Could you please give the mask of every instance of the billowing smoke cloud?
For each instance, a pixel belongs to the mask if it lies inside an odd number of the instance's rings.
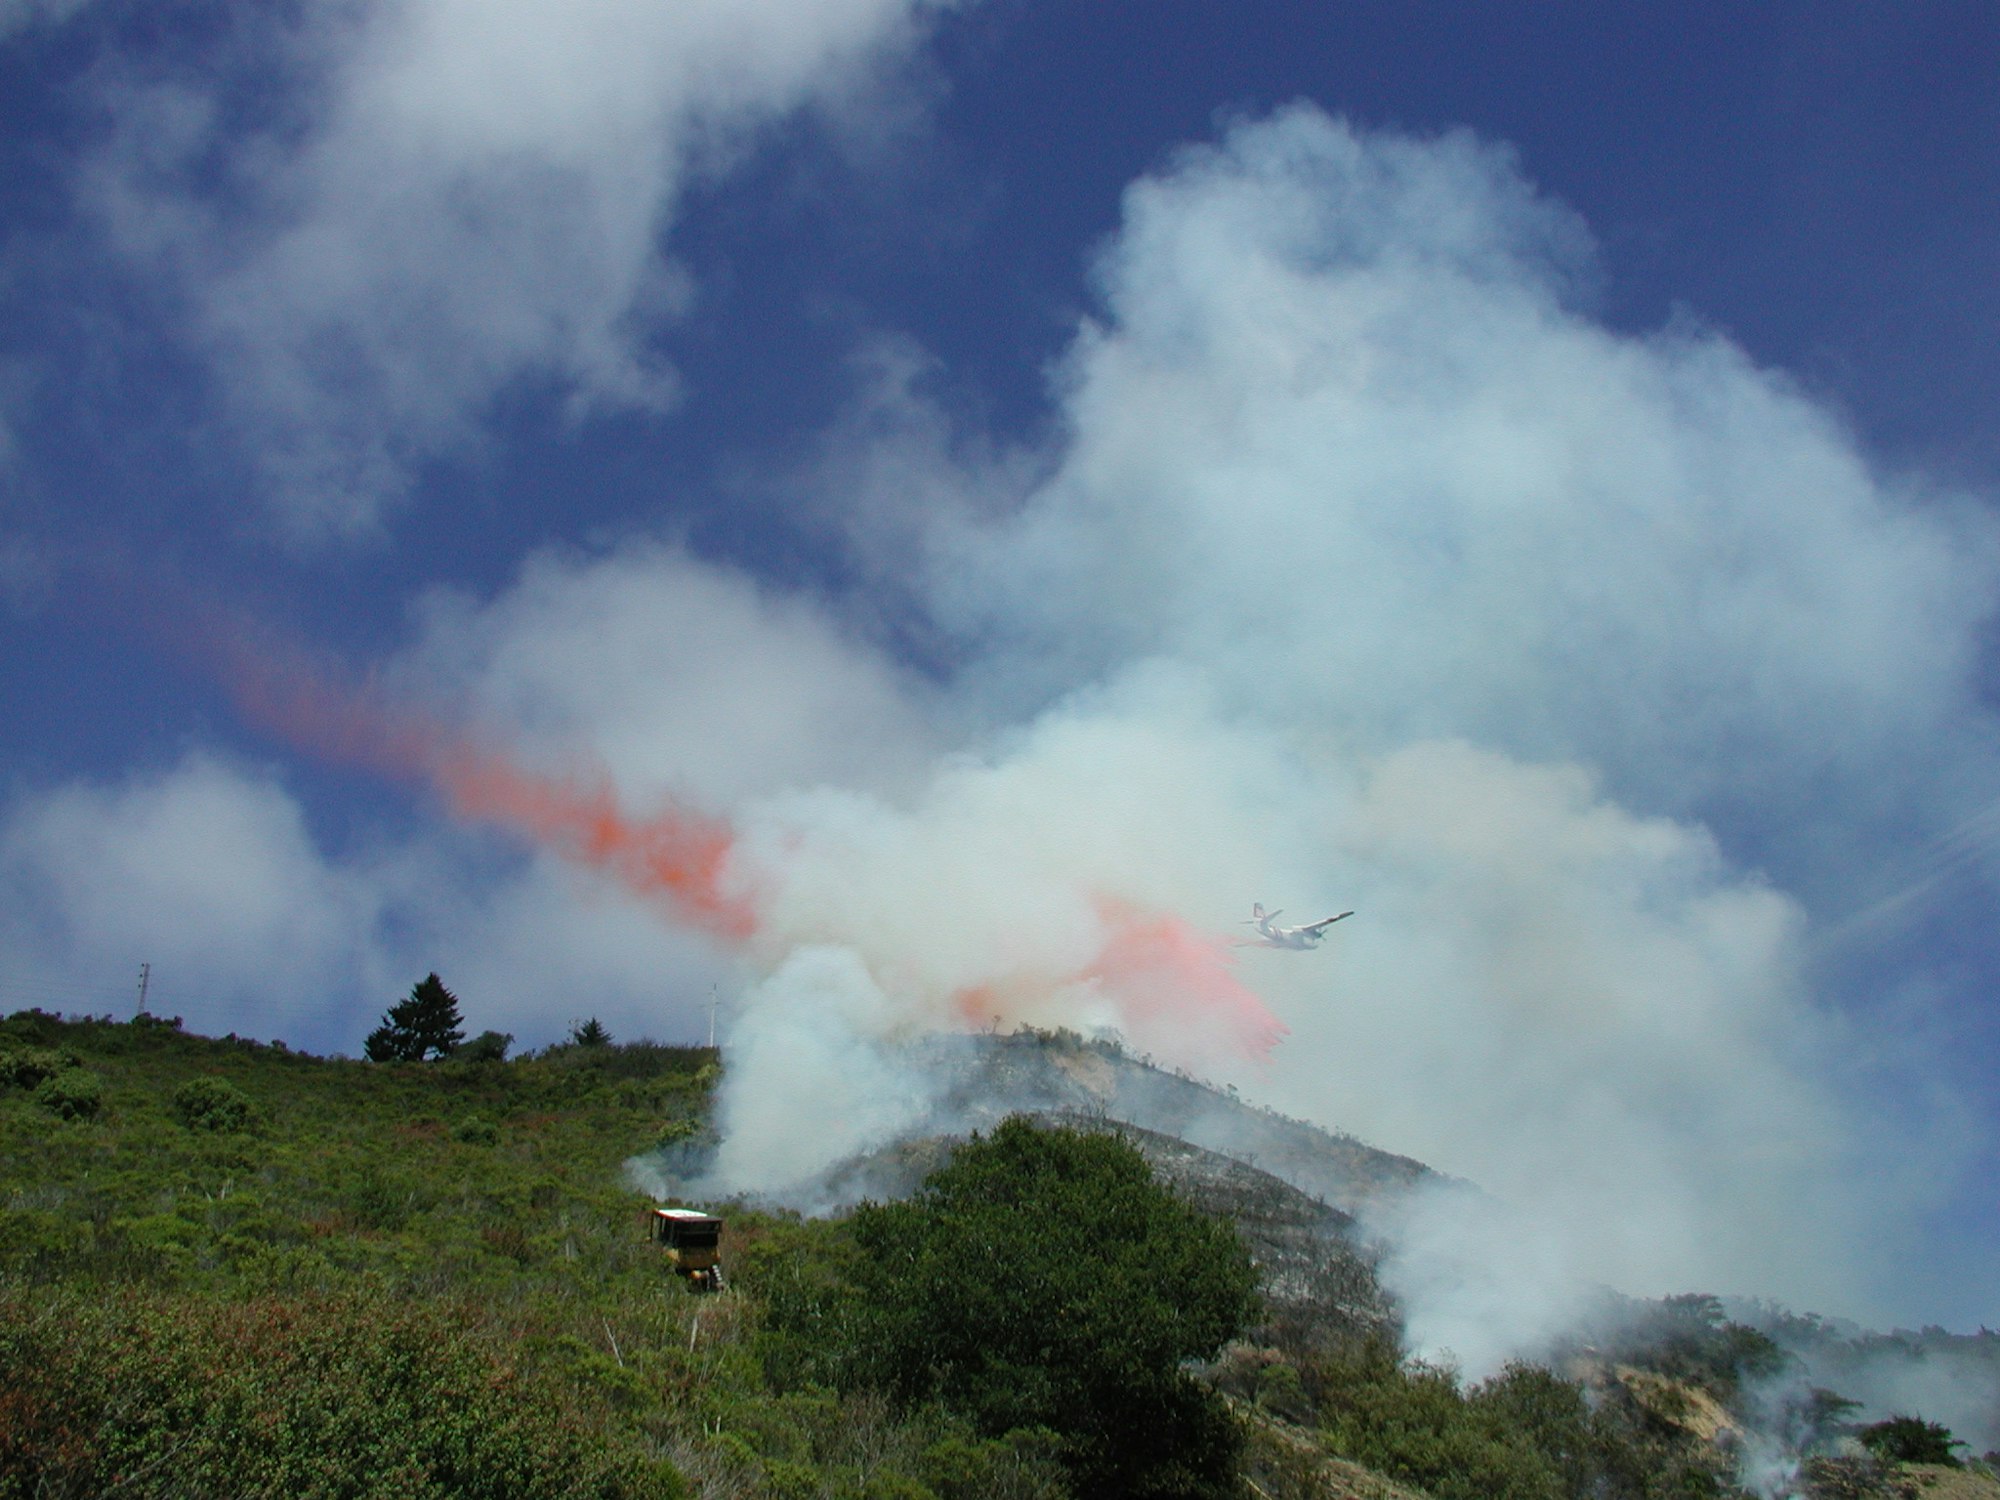
[[[423,774],[458,806],[634,884],[624,845],[592,830],[667,806],[696,840],[708,914],[667,883],[655,908],[704,935],[671,973],[732,976],[722,1169],[731,1186],[779,1189],[900,1127],[925,1095],[897,1043],[928,1031],[1023,1023],[1117,1029],[1144,1050],[1477,1182],[1483,1208],[1420,1197],[1382,1220],[1418,1344],[1482,1368],[1558,1329],[1598,1281],[1635,1293],[1745,1290],[1868,1317],[1972,1317],[1988,1278],[1928,1276],[1921,1246],[1861,1226],[1912,1224],[1991,1137],[1930,1053],[1865,1093],[1849,1085],[1892,1026],[1809,959],[1888,852],[1962,825],[2000,789],[1973,669],[1996,578],[1992,532],[1951,499],[1878,477],[1836,420],[1715,334],[1690,326],[1625,337],[1588,317],[1589,242],[1572,214],[1537,197],[1506,153],[1470,140],[1366,136],[1299,108],[1239,127],[1138,185],[1098,269],[1103,308],[1057,373],[1058,440],[972,467],[944,418],[892,385],[832,447],[826,482],[882,588],[927,611],[957,655],[944,685],[922,684],[844,624],[842,602],[779,597],[664,547],[537,562],[497,601],[435,600],[386,688],[442,695],[452,736],[364,733],[369,764]],[[467,897],[455,943],[555,895],[535,929],[562,928],[583,896],[537,859],[532,882]],[[1227,947],[1252,898],[1304,919],[1358,909],[1317,954]],[[464,743],[510,796],[469,796],[439,747]],[[595,779],[531,778],[585,753]]]
[[[472,441],[492,399],[521,381],[554,384],[575,409],[658,410],[675,400],[676,381],[651,339],[692,292],[660,247],[687,184],[729,163],[760,128],[806,107],[860,110],[884,63],[911,42],[929,0],[742,0],[679,6],[632,0],[371,3],[307,8],[292,31],[274,16],[245,17],[237,43],[214,59],[223,81],[127,77],[106,90],[116,137],[94,166],[87,198],[128,254],[173,278],[197,338],[213,355],[238,421],[299,529],[340,531],[373,524],[382,503],[405,490],[410,465]],[[268,99],[273,70],[295,85],[279,94],[293,112],[246,133],[245,111]]]
[[[1904,1078],[1853,1083],[1899,1024],[1808,965],[1815,928],[1891,893],[1887,854],[1975,818],[1997,787],[1992,716],[1976,691],[1978,628],[1996,600],[1991,520],[1949,497],[1878,477],[1836,419],[1714,333],[1684,322],[1643,338],[1613,334],[1586,314],[1590,246],[1572,214],[1537,197],[1506,153],[1471,140],[1363,136],[1304,107],[1239,127],[1129,191],[1125,227],[1099,261],[1104,320],[1084,328],[1057,379],[1065,436],[1039,463],[955,464],[950,430],[906,392],[876,390],[857,435],[838,441],[829,474],[854,487],[877,558],[923,549],[918,595],[968,643],[968,688],[986,703],[1065,716],[1170,662],[1247,755],[1211,785],[1257,854],[1235,887],[1310,915],[1357,906],[1332,959],[1260,955],[1247,971],[1293,1029],[1261,1094],[1474,1178],[1534,1224],[1547,1269],[1500,1303],[1481,1290],[1479,1239],[1412,1209],[1401,1262],[1420,1340],[1485,1361],[1555,1325],[1592,1278],[1638,1291],[1783,1284],[1804,1301],[1875,1309],[1898,1301],[1880,1226],[1905,1224],[1991,1132],[1963,1115],[1930,1056]],[[1982,845],[1954,873],[1993,877]],[[1199,864],[1205,848],[1193,827],[1178,859]]]
[[[1565,210],[1537,199],[1504,152],[1459,135],[1432,142],[1359,136],[1303,108],[1237,131],[1128,193],[1126,227],[1098,266],[1108,321],[1084,329],[1060,378],[1071,435],[1054,476],[993,523],[934,526],[929,598],[982,641],[1007,647],[986,663],[1056,689],[1156,654],[1199,665],[1240,710],[1365,751],[1455,736],[1532,762],[1580,760],[1640,810],[1723,822],[1795,881],[1825,873],[1824,855],[1906,832],[1991,782],[1991,734],[1971,699],[1977,623],[1991,611],[1995,555],[1991,521],[1878,480],[1831,416],[1718,336],[1680,324],[1643,339],[1612,335],[1572,307],[1584,232]]]
[[[798,1192],[833,1165],[895,1136],[925,1118],[929,1092],[899,1063],[893,1039],[909,1029],[909,1017],[850,948],[813,945],[792,949],[769,977],[746,993],[742,1019],[731,1031],[728,1049],[735,1077],[723,1100],[719,1123],[725,1136],[712,1176],[724,1189]]]

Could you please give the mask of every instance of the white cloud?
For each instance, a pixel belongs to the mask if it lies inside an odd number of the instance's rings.
[[[17,799],[0,824],[0,871],[11,976],[56,994],[68,987],[90,996],[127,988],[141,961],[153,964],[159,1009],[183,1008],[192,1025],[267,1037],[325,1023],[324,1005],[354,981],[354,944],[373,926],[377,899],[366,882],[324,866],[297,804],[276,780],[197,754],[170,769],[107,786],[76,782],[39,797]]]
[[[43,25],[53,26],[65,21],[88,4],[91,0],[0,0],[0,43],[12,35]]]
[[[468,1030],[509,1030],[523,1047],[558,1041],[574,1021],[596,1015],[617,1037],[692,1042],[704,1036],[708,987],[730,973],[711,946],[662,922],[659,909],[546,858],[527,861],[481,837],[421,836],[334,853],[314,839],[296,796],[270,774],[196,754],[165,770],[103,785],[80,781],[17,797],[0,814],[0,998],[54,1009],[126,1012],[140,962],[152,965],[151,1010],[182,1016],[193,1031],[280,1039],[308,1049],[358,1051],[363,1034],[425,973],[437,969],[460,999]]]
[[[583,745],[608,768],[629,800],[640,805],[669,793],[722,809],[756,793],[823,784],[885,789],[907,784],[923,772],[938,747],[933,693],[811,602],[770,589],[669,548],[636,546],[598,557],[545,554],[529,559],[515,585],[489,603],[441,594],[428,602],[419,642],[403,670],[461,695],[506,738],[555,755]]]
[[[689,293],[661,246],[689,179],[723,165],[762,127],[810,104],[854,106],[850,95],[879,72],[879,58],[908,46],[930,0],[714,0],[664,6],[645,0],[415,0],[309,11],[300,29],[282,34],[268,18],[243,27],[249,67],[290,79],[290,117],[251,137],[229,123],[241,110],[219,85],[150,81],[107,93],[119,131],[91,175],[88,195],[127,252],[174,274],[246,434],[282,489],[292,521],[306,531],[363,527],[406,481],[409,464],[467,441],[491,401],[515,382],[553,382],[579,408],[657,409],[674,399],[674,380],[650,338]]]
[[[547,1045],[566,1036],[574,1024],[594,1017],[620,1042],[643,1038],[684,1045],[706,1041],[710,986],[734,987],[735,966],[704,939],[663,920],[661,908],[545,856],[515,868],[511,861],[494,861],[491,846],[454,860],[420,848],[400,850],[399,911],[406,929],[377,964],[386,977],[377,988],[383,1009],[423,973],[436,969],[460,999],[468,1036],[489,1029],[510,1033],[520,1047]]]

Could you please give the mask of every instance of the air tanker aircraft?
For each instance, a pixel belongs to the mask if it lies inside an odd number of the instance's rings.
[[[1282,911],[1276,910],[1267,912],[1260,903],[1253,903],[1253,916],[1245,921],[1256,926],[1259,937],[1251,941],[1256,945],[1291,950],[1311,950],[1326,936],[1326,929],[1336,922],[1353,915],[1350,910],[1314,923],[1291,927],[1280,927],[1273,924]]]

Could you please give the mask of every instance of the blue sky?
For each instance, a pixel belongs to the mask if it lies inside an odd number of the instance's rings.
[[[799,1111],[883,1130],[897,1037],[969,1023],[975,994],[1009,1020],[1115,1027],[1161,1056],[1484,1183],[1557,1227],[1546,1269],[1653,1291],[1709,1285],[1908,1322],[1994,1322],[1996,680],[2000,22],[1988,6],[921,4],[905,0],[293,5],[257,19],[116,0],[0,0],[0,756],[0,1005],[124,1011],[147,961],[154,1005],[199,1027],[345,1050],[430,968],[459,989],[469,1020],[541,1045],[593,1013],[619,1034],[695,1039],[720,996],[744,1181],[801,1173]],[[670,804],[729,821],[757,935],[723,942],[680,907],[328,745],[245,712],[198,621],[302,651],[375,702],[550,775],[595,777],[641,819]],[[1105,966],[1129,910],[1230,934],[1249,903],[1362,911],[1319,956],[1243,954],[1235,972],[1290,1031],[1268,1058],[1238,1056],[1191,999],[1159,1009]]]

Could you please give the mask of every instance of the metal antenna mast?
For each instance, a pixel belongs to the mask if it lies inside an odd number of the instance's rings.
[[[146,998],[149,985],[150,967],[150,962],[142,962],[140,966],[137,990],[137,1006],[135,1014],[144,1014],[146,1009]]]
[[[717,986],[712,983],[709,1011],[708,1046],[711,1050],[715,1047],[715,1028],[717,1005]]]

